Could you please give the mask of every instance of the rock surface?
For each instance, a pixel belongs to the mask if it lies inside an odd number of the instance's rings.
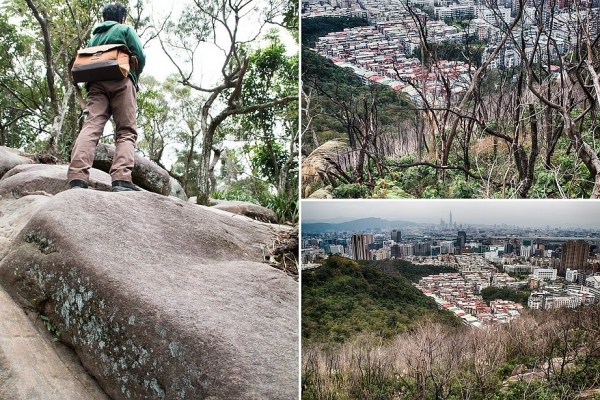
[[[31,164],[29,165],[19,165],[12,169],[0,179],[0,195],[4,196],[9,194],[15,197],[21,197],[30,194],[49,194],[53,195],[61,192],[69,188],[67,181],[67,172],[68,166],[62,165]],[[91,189],[107,191],[111,191],[111,179],[108,174],[99,170],[92,168],[90,171],[90,180],[89,185]]]
[[[224,211],[234,214],[242,215],[255,220],[264,222],[277,223],[277,214],[272,210],[253,203],[240,201],[235,201],[211,199],[209,204],[212,209]],[[188,199],[188,203],[196,204],[197,199],[195,196]]]
[[[216,204],[211,207],[218,209],[240,215],[243,215],[256,220],[265,222],[276,223],[277,221],[277,216],[275,212],[269,209],[253,203],[238,201],[226,201],[218,200]]]
[[[308,198],[315,199],[332,199],[333,197],[330,192],[327,188],[322,188],[317,190],[308,196]]]
[[[67,350],[52,342],[48,336],[34,325],[23,312],[9,297],[7,293],[0,288],[0,399],[15,400],[32,400],[49,399],[63,400],[67,399],[108,400],[110,399],[87,374],[78,362],[74,361],[64,354]]]
[[[146,192],[112,193],[90,190],[70,190],[41,201],[31,201],[34,211],[23,216],[29,219],[19,234],[8,238],[0,264],[0,282],[15,299],[49,317],[64,342],[74,348],[85,367],[112,398],[205,399],[290,399],[298,397],[298,284],[287,275],[262,263],[264,244],[273,239],[273,226],[245,219],[222,216],[202,207]],[[27,197],[11,202],[26,202]]]
[[[177,180],[172,177],[170,177],[170,183],[171,191],[169,195],[173,197],[176,197],[184,201],[185,201],[189,200],[183,188],[179,182]]]
[[[136,153],[134,159],[134,167],[132,173],[132,181],[142,188],[152,192],[162,194],[166,196],[170,195],[171,191],[171,178],[167,171],[147,159]],[[93,167],[108,173],[110,169],[113,160],[115,147],[107,144],[99,143],[96,148]]]
[[[25,164],[29,164],[33,163],[33,159],[23,156],[19,150],[14,149],[2,146],[0,146],[0,178],[7,172],[14,167],[18,165]]]

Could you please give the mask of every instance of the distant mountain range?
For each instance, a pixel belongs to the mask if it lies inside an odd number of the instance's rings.
[[[379,218],[372,217],[339,223],[309,222],[302,222],[302,232],[311,232],[318,233],[328,231],[360,231],[370,229],[378,229],[389,228],[393,229],[413,226],[432,225],[430,224],[425,224],[406,221],[391,221]]]

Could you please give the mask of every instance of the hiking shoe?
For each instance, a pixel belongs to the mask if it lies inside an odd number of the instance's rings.
[[[85,181],[76,179],[69,182],[70,189],[74,189],[81,188],[86,189],[88,188],[88,184]]]
[[[141,191],[141,189],[137,186],[131,182],[127,181],[119,180],[117,180],[112,182],[112,191],[114,192],[131,191]]]

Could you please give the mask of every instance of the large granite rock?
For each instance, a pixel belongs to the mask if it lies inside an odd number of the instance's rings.
[[[181,185],[177,180],[172,177],[170,177],[170,183],[171,191],[169,195],[173,197],[176,197],[184,201],[187,201],[188,199],[187,195],[185,191]]]
[[[68,166],[63,165],[29,164],[27,165],[19,165],[13,168],[0,179],[0,195],[5,195],[9,194],[16,198],[31,194],[49,194],[53,195],[68,189],[67,174]],[[89,184],[90,188],[105,191],[111,191],[111,179],[109,175],[102,171],[92,168],[90,171],[90,179]]]
[[[18,150],[2,146],[0,146],[0,177],[4,176],[4,174],[14,167],[18,165],[25,164],[30,164],[34,162],[32,159],[24,155]]]
[[[146,190],[168,196],[171,192],[171,178],[167,171],[140,155],[136,153],[134,160],[134,168],[132,172],[132,181],[137,185]],[[93,167],[109,173],[113,161],[115,146],[101,143],[97,145],[94,160]]]
[[[0,400],[111,400],[92,378],[88,375],[69,349],[52,340],[45,325],[38,316],[33,322],[0,286]]]
[[[271,223],[277,223],[277,215],[273,210],[253,203],[241,201],[232,201],[226,200],[210,199],[209,202],[211,209],[225,211],[233,214],[242,215],[255,220]],[[189,197],[188,202],[196,205],[197,197]]]
[[[242,218],[225,217],[206,208],[146,192],[112,193],[89,190],[70,190],[58,194],[39,205],[16,239],[12,240],[0,264],[0,282],[15,299],[47,316],[63,342],[75,349],[84,366],[98,381],[110,397],[117,399],[292,399],[298,397],[298,285],[291,277],[263,263],[263,244],[273,241],[273,226]]]
[[[320,188],[314,192],[309,195],[308,198],[315,199],[332,199],[333,197],[328,189],[329,188]]]

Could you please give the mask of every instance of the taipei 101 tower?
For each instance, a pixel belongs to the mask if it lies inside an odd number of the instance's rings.
[[[452,216],[452,212],[450,210],[449,219],[449,227],[451,231],[453,228]]]

